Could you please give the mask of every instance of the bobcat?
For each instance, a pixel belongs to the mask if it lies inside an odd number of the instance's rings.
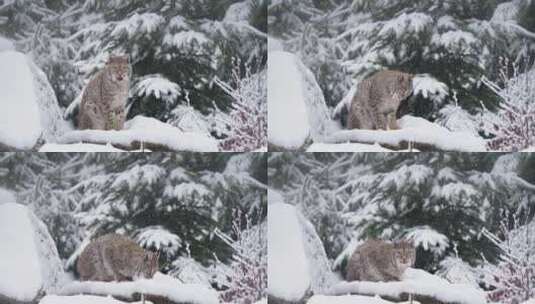
[[[351,102],[347,120],[347,125],[348,129],[358,129],[381,130],[399,129],[396,119],[396,113],[401,102],[409,97],[412,93],[412,82],[414,75],[391,70],[377,72],[377,73],[359,83],[357,92]]]
[[[146,251],[129,238],[116,234],[107,234],[91,242],[82,252],[77,262],[77,271],[82,281],[131,281],[140,278],[152,278],[158,268],[159,253],[151,252]]]
[[[128,56],[111,56],[106,64],[105,68],[96,74],[90,81],[83,93],[81,103],[79,115],[79,129],[118,130],[123,129],[126,116],[126,101],[128,97],[128,92],[130,80],[130,75],[131,68],[128,60]]]
[[[355,250],[348,262],[346,277],[347,281],[371,281],[375,282],[382,281],[399,281],[405,270],[413,265],[415,261],[415,248],[408,241],[402,241],[395,243],[390,243],[379,240],[367,240]]]

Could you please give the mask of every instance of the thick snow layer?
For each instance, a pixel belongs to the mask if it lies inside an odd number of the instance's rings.
[[[298,212],[298,217],[302,230],[303,240],[311,281],[311,289],[314,294],[323,294],[329,290],[338,280],[331,270],[331,264],[324,249],[323,244],[314,227],[302,214]]]
[[[195,284],[184,284],[178,280],[166,275],[157,272],[153,278],[149,280],[145,279],[131,282],[74,282],[64,286],[60,293],[62,295],[88,294],[99,295],[112,295],[127,299],[133,298],[134,294],[142,292],[146,294],[161,296],[178,303],[207,304],[219,304],[218,293],[214,290],[203,285]]]
[[[12,203],[16,202],[16,198],[14,194],[10,191],[6,189],[2,188],[0,188],[0,204],[7,203]]]
[[[268,136],[270,143],[289,149],[297,149],[303,146],[310,135],[310,126],[305,101],[305,93],[303,89],[302,78],[298,68],[295,55],[286,52],[277,51],[269,53],[268,58]]]
[[[282,203],[271,204],[268,211],[268,293],[274,297],[288,301],[299,301],[304,297],[311,287],[311,280],[308,267],[306,260],[305,250],[303,242],[303,238],[297,211],[293,206]]]
[[[282,42],[278,39],[277,39],[270,36],[268,38],[268,52],[283,51],[284,51],[284,48]]]
[[[378,297],[362,296],[356,295],[334,296],[329,296],[317,295],[310,298],[307,302],[307,304],[392,304],[394,303],[382,299]]]
[[[104,297],[83,295],[73,296],[60,296],[50,295],[44,297],[38,304],[122,304],[126,303],[114,299],[110,297]]]
[[[390,152],[394,151],[384,148],[377,144],[371,144],[349,143],[332,144],[322,143],[314,143],[308,147],[307,152]]]
[[[39,109],[36,101],[37,97],[34,90],[33,77],[31,70],[26,57],[24,54],[12,51],[0,52],[0,93],[1,91],[0,101],[0,142],[17,149],[30,149],[34,147],[42,133],[42,129],[40,120]]]
[[[13,42],[10,40],[1,36],[0,37],[0,52],[4,51],[8,51],[15,50],[15,48]]]
[[[408,293],[423,296],[427,296],[432,297],[440,301],[448,303],[471,304],[486,304],[486,297],[483,291],[464,284],[452,284],[445,280],[436,276],[430,274],[422,270],[409,268],[405,272],[403,276],[403,280],[399,282],[343,282],[333,287],[330,293],[333,295],[344,295],[352,293],[357,294],[386,296],[395,298]]]
[[[43,282],[40,275],[41,271],[38,254],[34,237],[33,225],[29,216],[28,209],[22,205],[9,203],[0,205],[0,244],[4,244],[0,253],[0,295],[20,301],[30,301],[35,298],[43,286]]]
[[[124,152],[126,151],[115,148],[109,144],[104,145],[90,144],[44,144],[39,150],[39,152]]]
[[[268,191],[268,203],[271,204],[280,203],[284,203],[284,199],[281,193],[278,191],[271,188],[269,188]]]
[[[0,253],[0,296],[20,301],[30,301],[36,298],[40,292],[54,292],[63,281],[63,270],[56,247],[45,225],[25,206],[13,203],[0,204],[0,244],[5,244]]]
[[[91,143],[105,144],[109,143],[115,146],[124,147],[130,147],[136,143],[141,142],[157,146],[162,146],[168,149],[175,151],[212,152],[218,151],[218,143],[215,139],[204,134],[189,132],[183,132],[179,129],[155,119],[141,116],[137,116],[125,123],[125,129],[120,131],[86,130],[81,130],[69,132],[60,138],[59,142],[63,144],[67,144],[84,142]]]
[[[376,143],[397,146],[404,142],[413,142],[431,145],[442,150],[468,152],[481,152],[487,150],[485,140],[467,133],[459,132],[452,132],[436,124],[430,122],[422,118],[414,117],[406,115],[397,121],[401,129],[388,131],[378,130],[345,130],[334,133],[322,141],[329,143],[342,143],[350,141],[364,143]]]

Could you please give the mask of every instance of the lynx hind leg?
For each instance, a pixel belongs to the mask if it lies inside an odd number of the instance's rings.
[[[396,117],[396,113],[394,112],[390,112],[392,113],[388,113],[387,116],[388,126],[390,130],[399,130],[400,128],[397,121]]]

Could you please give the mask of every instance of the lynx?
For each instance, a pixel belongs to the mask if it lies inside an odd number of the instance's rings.
[[[376,282],[381,281],[385,282],[390,281],[399,281],[405,270],[413,265],[415,261],[415,248],[408,241],[402,241],[395,243],[390,243],[379,240],[367,240],[355,250],[348,262],[346,277],[348,281],[371,281]]]
[[[412,82],[414,75],[396,71],[387,70],[378,72],[372,76],[359,83],[357,91],[351,103],[348,115],[347,125],[348,129],[358,129],[381,130],[399,129],[396,119],[396,113],[401,102],[409,97],[412,93]]]
[[[105,68],[96,74],[90,81],[83,93],[81,103],[79,115],[79,129],[118,130],[123,129],[126,116],[126,110],[125,110],[130,80],[130,72],[131,68],[128,60],[128,56],[111,56],[106,64]]]
[[[93,241],[84,249],[79,258],[77,264],[77,271],[82,281],[131,281],[140,278],[152,278],[155,273],[158,269],[158,264],[159,254],[146,251],[129,238],[116,234],[107,234]]]

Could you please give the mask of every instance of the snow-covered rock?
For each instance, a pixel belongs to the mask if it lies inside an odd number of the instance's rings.
[[[53,140],[66,130],[67,125],[63,120],[55,95],[45,74],[28,58],[24,54],[13,51],[0,52],[0,90],[1,94],[0,101],[0,137],[0,146],[6,149],[28,150],[34,148],[40,139],[46,141]]]
[[[301,149],[309,140],[316,140],[329,133],[332,128],[328,110],[321,90],[313,74],[301,61],[298,57],[291,53],[280,51],[271,51],[268,57],[268,136],[270,145],[284,149],[291,150]]]
[[[110,144],[117,148],[127,150],[137,150],[141,148],[147,148],[151,150],[183,151],[202,152],[214,152],[219,151],[218,142],[213,138],[201,133],[183,132],[177,128],[153,118],[149,118],[142,116],[137,116],[125,123],[125,129],[118,131],[112,130],[108,131],[100,130],[78,130],[69,132],[63,135],[59,140],[60,144],[90,143],[95,144]]]
[[[0,188],[0,204],[7,203],[12,203],[16,202],[16,198],[14,194],[10,191],[6,189],[2,188]]]
[[[335,277],[330,268],[330,263],[325,252],[323,245],[312,224],[292,205],[281,203],[282,197],[275,191],[270,191],[275,196],[269,200],[272,202],[268,210],[268,253],[268,293],[276,302],[293,303],[301,302],[312,293],[316,294],[327,292],[335,282]]]
[[[196,304],[219,304],[218,293],[214,290],[203,285],[195,284],[184,284],[178,280],[166,275],[157,272],[152,279],[145,279],[129,282],[73,282],[64,286],[59,294],[65,296],[84,294],[88,295],[109,296],[130,301],[139,298],[139,294],[143,292],[148,300],[152,298],[164,298],[169,301],[164,303],[177,304],[181,303]]]
[[[343,282],[336,285],[330,291],[330,295],[346,295],[351,294],[375,296],[392,299],[397,301],[411,293],[418,301],[419,298],[430,299],[444,303],[469,304],[487,304],[485,292],[481,290],[465,284],[452,284],[443,279],[428,273],[422,270],[409,268],[405,272],[401,281],[397,282]]]
[[[13,203],[0,204],[0,244],[4,244],[0,253],[0,303],[31,303],[46,293],[56,291],[63,282],[64,276],[61,261],[54,243],[45,225],[25,206]]]
[[[485,139],[468,133],[458,132],[451,132],[445,128],[421,118],[406,115],[397,121],[401,130],[392,130],[388,131],[378,130],[346,130],[335,132],[322,140],[327,143],[342,143],[353,142],[371,144],[377,143],[390,148],[395,148],[406,147],[410,143],[418,149],[437,149],[449,151],[474,152],[482,152],[487,151]]]
[[[311,285],[311,278],[306,256],[302,233],[298,217],[298,213],[294,206],[282,203],[271,204],[268,210],[268,294],[272,302],[272,300],[278,303],[300,303],[306,298],[310,291]]]
[[[10,51],[15,50],[15,49],[14,45],[12,41],[4,37],[0,36],[0,52],[5,51]]]

